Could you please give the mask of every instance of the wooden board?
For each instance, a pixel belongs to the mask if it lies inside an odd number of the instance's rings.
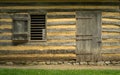
[[[78,11],[77,13],[76,11],[77,25],[77,33],[76,37],[77,43],[77,50],[76,52],[78,56],[77,55],[77,60],[80,61],[96,61],[100,58],[98,57],[100,53],[101,39],[101,14],[100,12],[90,11]]]

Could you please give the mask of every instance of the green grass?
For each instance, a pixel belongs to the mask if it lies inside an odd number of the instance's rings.
[[[120,70],[50,70],[36,69],[0,69],[0,75],[120,75]]]

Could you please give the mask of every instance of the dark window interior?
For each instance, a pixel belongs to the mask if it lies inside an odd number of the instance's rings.
[[[45,15],[31,15],[31,40],[44,40],[45,38],[44,36],[45,32],[45,27],[46,29],[45,24],[46,21],[45,20]]]

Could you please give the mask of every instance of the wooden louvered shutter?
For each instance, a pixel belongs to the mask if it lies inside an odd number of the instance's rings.
[[[17,41],[25,41],[29,40],[29,27],[30,21],[29,23],[30,19],[28,14],[14,14],[13,17],[13,36],[12,40]]]
[[[31,40],[45,40],[46,35],[45,37],[45,35],[46,31],[45,33],[46,29],[45,31],[46,27],[46,15],[42,14],[37,15],[39,14],[35,15],[37,14],[32,15],[34,14],[30,15],[31,19]]]

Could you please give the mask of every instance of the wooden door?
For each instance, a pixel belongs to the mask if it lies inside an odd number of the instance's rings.
[[[97,61],[99,58],[100,53],[101,39],[101,14],[100,12],[90,11],[78,11],[77,13],[76,11],[77,26],[76,38],[77,48],[76,52],[77,56],[77,61]]]

